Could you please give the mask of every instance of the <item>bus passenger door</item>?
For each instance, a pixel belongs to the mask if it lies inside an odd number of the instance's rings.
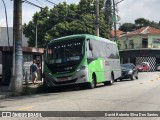
[[[92,72],[95,71],[93,65],[93,55],[92,51],[93,47],[92,49],[93,46],[91,46],[89,38],[86,42],[86,45],[87,57],[88,71],[89,81],[93,80],[92,79]]]

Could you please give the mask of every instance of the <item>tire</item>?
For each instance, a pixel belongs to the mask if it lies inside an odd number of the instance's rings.
[[[113,85],[114,81],[114,77],[112,73],[111,76],[111,80],[109,81],[104,82],[105,87],[107,85]]]
[[[46,81],[45,83],[45,79],[43,82],[44,90],[45,88],[44,92],[49,92],[51,89],[51,87],[48,87]]]
[[[92,75],[92,81],[93,82],[89,83],[88,88],[90,89],[94,89],[96,86],[96,76],[94,75]]]
[[[134,80],[135,79],[135,75],[134,74],[131,76],[131,80]]]
[[[133,75],[132,75],[130,79],[133,80],[134,80]]]

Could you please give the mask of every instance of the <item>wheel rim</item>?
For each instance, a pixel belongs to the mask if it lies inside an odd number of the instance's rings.
[[[92,88],[95,88],[95,80],[93,75],[92,78],[92,83],[91,84]]]
[[[114,83],[113,76],[111,76],[111,80],[110,83],[113,84]]]
[[[111,81],[111,85],[113,83],[113,79],[111,79],[110,83]]]

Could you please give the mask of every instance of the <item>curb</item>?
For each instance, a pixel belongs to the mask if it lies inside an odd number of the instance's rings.
[[[12,92],[7,90],[5,91],[3,90],[2,92],[0,89],[0,100],[2,100],[6,99],[10,97],[14,97],[13,93]],[[36,94],[37,93],[37,89],[38,87],[41,83],[40,81],[38,84],[34,85],[30,84],[32,83],[27,84],[23,84],[23,89],[26,85],[27,86],[30,88],[31,92],[31,94]],[[22,96],[24,95],[20,95],[18,96]],[[27,94],[25,95],[30,95],[28,94]]]
[[[12,96],[12,93],[8,93],[4,95],[0,95],[0,100],[3,100]]]

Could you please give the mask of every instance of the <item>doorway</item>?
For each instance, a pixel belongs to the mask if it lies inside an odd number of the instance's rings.
[[[148,48],[148,38],[142,38],[142,48]]]

